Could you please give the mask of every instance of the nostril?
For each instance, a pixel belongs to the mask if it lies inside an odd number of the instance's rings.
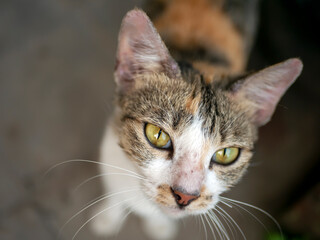
[[[176,189],[171,188],[172,193],[177,203],[180,207],[184,207],[190,204],[190,203],[198,198],[199,198],[200,195],[198,193],[194,194],[190,194],[180,190],[180,191]]]
[[[173,191],[173,194],[176,200],[180,201],[182,199],[180,195],[177,193],[179,192]]]

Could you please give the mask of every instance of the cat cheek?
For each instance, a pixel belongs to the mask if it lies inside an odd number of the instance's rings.
[[[207,196],[212,195],[211,204],[215,205],[218,201],[220,199],[218,199],[220,194],[228,190],[227,184],[219,178],[219,176],[216,172],[212,171],[210,171],[209,173],[208,171],[207,177],[205,182],[205,186],[207,190]]]
[[[168,174],[171,163],[171,162],[164,158],[156,158],[158,159],[154,159],[144,165],[143,170],[144,174],[147,178],[148,180],[152,182],[152,184],[156,187],[164,183],[169,182],[169,176]]]

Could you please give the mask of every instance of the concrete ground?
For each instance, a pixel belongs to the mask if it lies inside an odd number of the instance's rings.
[[[44,177],[44,173],[53,165],[71,159],[86,159],[97,160],[99,144],[106,121],[111,112],[114,87],[113,76],[114,59],[117,41],[117,34],[121,19],[128,10],[140,4],[140,1],[78,0],[1,0],[0,6],[0,240],[57,239],[59,230],[67,220],[87,203],[103,193],[99,179],[94,180],[75,191],[76,186],[84,180],[97,174],[97,165],[85,163],[70,163],[59,166]],[[320,88],[319,83],[319,42],[306,19],[308,12],[301,11],[297,13],[274,0],[262,3],[261,26],[249,66],[255,70],[291,57],[300,56],[305,64],[303,75],[287,94],[278,108],[272,122],[261,129],[260,138],[253,164],[243,181],[227,195],[235,199],[251,203],[268,211],[276,217],[280,217],[285,208],[290,205],[301,189],[309,188],[308,174],[317,164],[319,157]],[[261,239],[266,232],[259,222],[243,209],[223,207],[234,216],[248,239]],[[181,224],[179,239],[205,239],[204,229],[200,226],[199,219],[189,219]],[[147,239],[141,230],[138,219],[131,216],[116,239]],[[93,214],[90,210],[82,213],[65,227],[62,232],[62,239],[71,239],[76,230]],[[88,227],[84,227],[76,239],[100,239]],[[274,229],[275,225],[256,211],[251,210],[268,228]],[[236,235],[234,239],[241,239],[241,235]],[[216,239],[209,234],[208,239]]]

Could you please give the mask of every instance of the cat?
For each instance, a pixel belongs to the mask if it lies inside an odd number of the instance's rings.
[[[248,167],[256,140],[258,128],[269,121],[281,97],[302,71],[302,63],[298,58],[293,58],[250,74],[243,74],[250,47],[246,35],[241,33],[224,10],[220,1],[198,0],[174,0],[166,3],[166,8],[154,18],[154,25],[144,11],[137,9],[130,10],[124,18],[120,29],[114,77],[117,85],[115,111],[107,126],[101,146],[101,171],[104,175],[103,181],[106,191],[111,192],[107,199],[92,218],[92,228],[97,234],[110,236],[118,232],[128,211],[134,213],[142,218],[145,232],[151,239],[172,239],[177,235],[178,229],[175,219],[208,212],[221,200],[220,194],[228,190],[240,180]],[[170,49],[171,54],[160,36],[158,30]]]

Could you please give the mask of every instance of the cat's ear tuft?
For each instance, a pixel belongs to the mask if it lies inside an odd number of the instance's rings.
[[[241,81],[237,82],[231,86],[231,97],[247,105],[246,107],[249,109],[253,121],[257,126],[261,126],[267,123],[270,119],[281,97],[301,73],[303,66],[302,62],[298,58],[293,58],[272,66],[271,66],[249,76]]]
[[[120,91],[126,91],[133,87],[135,83],[135,75],[147,73],[163,73],[172,78],[180,77],[180,70],[177,63],[175,61],[170,55],[167,49],[153,25],[147,15],[142,11],[138,9],[133,10],[129,11],[123,19],[119,35],[118,43],[117,58],[115,73],[116,82]]]

